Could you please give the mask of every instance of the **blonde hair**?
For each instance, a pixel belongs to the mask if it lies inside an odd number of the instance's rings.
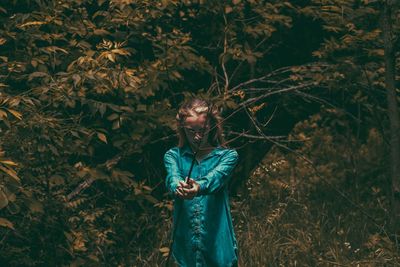
[[[177,126],[177,131],[179,143],[178,146],[182,147],[187,144],[187,140],[186,135],[184,129],[184,123],[187,117],[194,116],[192,115],[198,116],[202,114],[207,114],[208,118],[207,119],[211,130],[208,136],[208,143],[214,146],[219,146],[226,147],[225,142],[223,135],[222,118],[220,114],[217,106],[206,100],[198,98],[193,98],[183,103],[180,107],[176,116]],[[212,111],[208,112],[210,107]]]

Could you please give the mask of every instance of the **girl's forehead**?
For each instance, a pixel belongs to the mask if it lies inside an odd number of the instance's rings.
[[[194,115],[186,117],[185,122],[186,125],[196,126],[195,125],[203,126],[206,120],[206,114],[201,114],[199,115]]]

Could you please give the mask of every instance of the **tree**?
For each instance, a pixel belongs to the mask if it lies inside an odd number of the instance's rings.
[[[382,28],[384,44],[385,79],[385,83],[387,94],[388,115],[390,123],[390,178],[392,186],[392,212],[391,216],[393,229],[396,237],[400,230],[400,122],[398,100],[396,89],[396,54],[394,49],[395,39],[396,37],[393,31],[393,13],[396,13],[395,7],[399,5],[391,0],[385,0],[382,5]]]

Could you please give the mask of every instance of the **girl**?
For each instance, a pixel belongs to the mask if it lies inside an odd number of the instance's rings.
[[[178,146],[167,151],[164,156],[164,161],[167,172],[166,181],[167,190],[175,196],[174,201],[172,255],[179,266],[184,267],[214,266],[219,267],[228,267],[237,266],[238,258],[237,243],[233,229],[230,211],[227,184],[238,159],[238,154],[235,150],[226,148],[222,134],[221,118],[217,108],[206,101],[201,99],[192,99],[181,106],[176,116],[179,142]],[[190,178],[186,177],[190,169],[194,158],[194,163]]]

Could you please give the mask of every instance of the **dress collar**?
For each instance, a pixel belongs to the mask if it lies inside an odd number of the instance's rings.
[[[189,145],[185,144],[184,146],[180,148],[181,156],[185,156],[183,155],[188,154],[192,156],[194,155],[194,154],[192,150]],[[218,145],[218,146],[207,155],[203,160],[214,155],[214,154],[219,156],[220,155],[223,153],[223,147],[222,147]]]

